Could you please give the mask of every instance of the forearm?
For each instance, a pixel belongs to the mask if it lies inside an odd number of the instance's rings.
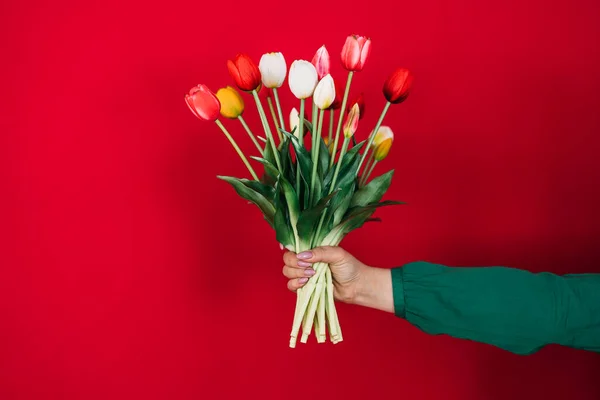
[[[360,272],[360,277],[357,281],[355,294],[351,302],[354,304],[380,310],[391,313],[394,313],[394,304],[391,271],[388,269],[370,267],[366,267]]]

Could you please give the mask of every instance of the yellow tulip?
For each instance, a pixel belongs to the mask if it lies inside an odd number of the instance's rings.
[[[244,108],[244,102],[240,94],[231,86],[227,86],[227,87],[219,89],[216,94],[216,98],[217,97],[221,104],[220,112],[223,117],[231,119],[235,119],[242,115]]]
[[[374,158],[377,162],[381,161],[386,158],[391,148],[393,140],[390,138],[384,140],[375,147],[373,156]]]

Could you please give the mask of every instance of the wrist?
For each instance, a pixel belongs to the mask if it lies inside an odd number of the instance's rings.
[[[393,292],[391,271],[387,269],[365,266],[361,272],[357,280],[353,298],[351,302],[354,304],[393,313],[394,311]]]

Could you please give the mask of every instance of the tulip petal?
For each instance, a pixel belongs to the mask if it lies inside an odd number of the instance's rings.
[[[354,36],[348,36],[342,50],[341,58],[345,69],[352,71],[355,69],[357,65],[360,61],[360,48],[359,44],[357,40]]]
[[[363,44],[361,47],[360,57],[360,61],[359,65],[361,71],[362,70],[370,53],[371,49],[371,40],[367,39]]]

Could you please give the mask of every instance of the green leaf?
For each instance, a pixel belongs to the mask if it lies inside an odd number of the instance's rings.
[[[384,202],[373,203],[363,206],[359,206],[350,208],[348,214],[345,218],[349,218],[354,215],[355,215],[364,211],[369,211],[374,212],[378,208],[385,206],[398,205],[403,205],[407,203],[397,201],[393,201],[389,200]]]
[[[274,226],[277,241],[286,247],[295,248],[295,240],[289,220],[288,210],[284,195],[280,192],[279,181],[275,187],[276,192],[274,205],[276,210],[274,217]]]
[[[222,176],[218,176],[216,177],[227,182],[233,186],[239,196],[253,203],[259,207],[268,223],[273,227],[275,209],[272,203],[263,195],[245,184],[243,180],[234,177]]]
[[[327,174],[330,160],[330,156],[329,151],[325,143],[323,138],[320,138],[319,163],[320,167],[319,172],[321,181]]]
[[[275,193],[275,188],[271,185],[267,185],[257,181],[253,180],[244,179],[240,179],[240,181],[250,188],[254,190],[264,196],[268,200],[272,203],[274,201]]]
[[[335,207],[330,207],[333,212],[333,218],[332,225],[334,226],[340,223],[344,217],[350,205],[352,197],[351,193],[355,190],[353,185],[346,185],[342,190],[339,195],[339,199]]]
[[[304,129],[304,135],[305,137],[308,133],[309,131],[312,135],[313,130],[313,126],[311,122],[305,118],[304,121],[304,125],[306,129]]]
[[[289,181],[280,175],[278,183],[285,197],[291,225],[293,229],[296,227],[300,212],[299,204],[297,195]]]
[[[365,206],[372,203],[379,202],[389,187],[395,170],[391,170],[375,178],[368,184],[357,191],[352,198],[351,207],[359,206]]]
[[[310,183],[311,176],[312,170],[312,163],[311,156],[307,149],[303,146],[299,139],[293,136],[286,132],[283,133],[288,137],[293,144],[297,159],[297,167],[299,164],[300,172],[302,177],[306,183]]]
[[[331,242],[335,243],[340,241],[346,235],[353,230],[360,228],[369,218],[373,211],[369,210],[362,210],[362,211],[345,219],[339,224],[334,227],[325,237],[322,241],[325,242]]]
[[[299,237],[306,242],[307,242],[311,239],[313,234],[317,227],[320,220],[321,216],[325,209],[330,203],[331,199],[338,193],[336,191],[322,199],[313,207],[302,211],[298,220],[297,228]]]
[[[250,158],[263,164],[265,168],[265,172],[269,175],[275,177],[279,174],[279,172],[275,166],[270,162],[263,158],[254,156],[250,156]]]
[[[406,203],[395,201],[383,201],[385,202],[376,203],[368,205],[368,206],[352,208],[344,219],[330,231],[328,235],[322,240],[325,241],[340,240],[351,231],[359,228],[366,222],[374,220],[371,216],[377,208],[384,206],[403,204]]]

